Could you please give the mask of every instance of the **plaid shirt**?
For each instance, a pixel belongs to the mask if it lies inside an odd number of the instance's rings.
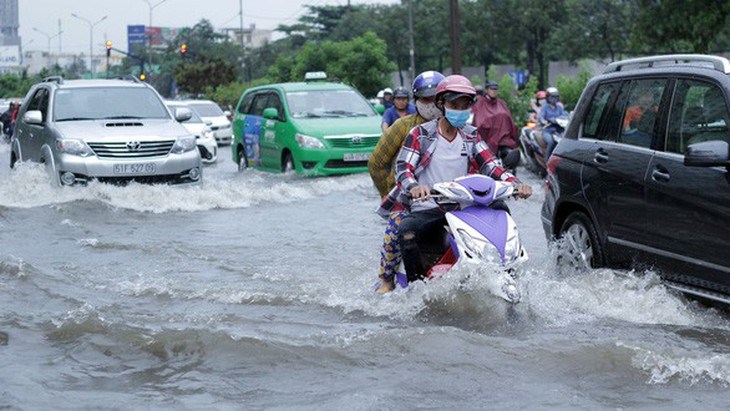
[[[395,163],[399,152],[407,135],[414,127],[425,122],[425,119],[416,113],[402,117],[395,121],[383,134],[379,140],[368,162],[368,169],[371,177],[381,197],[385,197],[395,186]]]
[[[397,185],[388,194],[381,204],[378,214],[386,218],[391,211],[398,208],[401,204],[408,209],[410,204],[405,194],[418,185],[418,178],[429,165],[437,145],[435,144],[439,137],[438,132],[438,120],[433,120],[413,128],[407,137],[397,157],[395,168]],[[476,128],[467,125],[457,131],[463,139],[467,149],[469,173],[474,173],[478,172],[498,180],[519,183],[518,179],[503,168],[484,142],[477,139]]]

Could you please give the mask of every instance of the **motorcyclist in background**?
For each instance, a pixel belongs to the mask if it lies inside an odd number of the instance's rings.
[[[386,110],[394,106],[393,97],[393,90],[390,88],[386,88],[383,90],[383,94],[382,103]]]
[[[394,106],[386,110],[383,115],[381,127],[384,132],[398,119],[407,115],[414,114],[415,112],[415,106],[409,102],[410,95],[408,90],[404,87],[397,87],[394,92]]]
[[[486,143],[492,153],[502,160],[504,165],[513,171],[519,163],[519,154],[516,150],[518,146],[518,131],[506,102],[499,98],[499,85],[495,82],[488,82],[485,86],[485,94],[483,98],[479,98],[472,107],[473,117],[473,124],[477,129],[478,137]],[[515,154],[510,155],[514,150]]]
[[[417,76],[413,81],[411,90],[415,102],[416,112],[397,119],[383,134],[379,140],[368,162],[369,173],[381,197],[386,197],[395,185],[394,176],[394,167],[396,158],[407,135],[413,128],[440,115],[440,111],[436,107],[434,103],[437,86],[444,77],[441,73],[434,71],[425,71]],[[398,239],[398,226],[405,213],[403,207],[394,207],[388,216],[388,220],[381,252],[379,276],[380,284],[377,292],[382,293],[393,290],[396,271],[401,262],[401,257]]]
[[[546,103],[546,99],[547,93],[541,90],[536,93],[534,102],[531,99],[530,104],[531,108],[529,112],[529,117],[528,121],[532,123],[537,124],[541,109]]]
[[[542,107],[538,119],[539,119],[539,123],[542,127],[542,138],[546,145],[545,156],[545,162],[547,162],[556,144],[553,134],[557,132],[557,124],[556,119],[561,116],[567,115],[563,107],[559,102],[560,95],[557,88],[553,87],[546,88],[547,98],[547,105]]]

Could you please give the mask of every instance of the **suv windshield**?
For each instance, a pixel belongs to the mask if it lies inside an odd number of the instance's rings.
[[[165,119],[170,118],[162,102],[155,92],[145,87],[94,87],[92,88],[82,88],[60,89],[56,91],[53,108],[55,121],[92,120],[103,119]]]
[[[288,92],[286,95],[290,113],[294,118],[319,117],[340,117],[373,116],[375,112],[368,102],[353,90],[315,90],[311,91],[306,91]]]
[[[191,103],[188,105],[202,117],[215,117],[224,116],[224,114],[220,108],[216,104],[210,103]]]

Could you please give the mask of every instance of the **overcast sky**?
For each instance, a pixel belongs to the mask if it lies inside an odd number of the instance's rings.
[[[61,47],[63,53],[72,52],[88,54],[90,37],[89,24],[72,16],[72,12],[94,23],[106,16],[105,20],[94,26],[93,34],[95,55],[103,53],[105,40],[111,40],[115,48],[126,50],[127,40],[127,25],[149,25],[150,5],[154,6],[152,13],[152,26],[171,27],[191,27],[204,18],[209,20],[215,28],[230,27],[239,27],[240,0],[54,0],[19,0],[19,32],[24,50],[48,50],[48,36],[55,36],[59,31],[57,22],[61,21]],[[243,0],[243,15],[245,28],[253,24],[259,29],[273,29],[280,24],[292,24],[307,11],[305,5],[346,5],[348,0]],[[398,4],[401,0],[351,0],[351,4]],[[51,51],[56,54],[59,49],[59,36],[51,38]],[[34,28],[46,34],[39,33]]]

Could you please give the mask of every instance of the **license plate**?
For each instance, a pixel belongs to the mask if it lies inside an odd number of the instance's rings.
[[[371,153],[369,152],[364,152],[360,153],[345,153],[343,157],[344,162],[345,161],[366,161],[370,159]]]
[[[128,164],[114,164],[113,171],[116,174],[154,174],[156,170],[156,164],[152,163],[132,163]]]

